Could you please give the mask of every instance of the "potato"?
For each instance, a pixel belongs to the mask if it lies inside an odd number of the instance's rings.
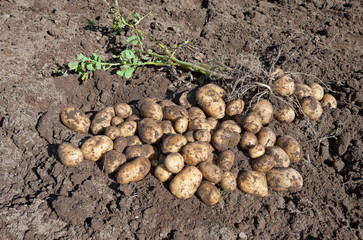
[[[275,78],[276,79],[283,77],[285,75],[283,71],[279,68],[277,68],[271,73],[271,77]]]
[[[155,168],[159,165],[159,161],[155,159],[154,160],[150,160],[151,164],[151,166]]]
[[[124,119],[122,117],[118,116],[114,116],[111,120],[111,126],[117,126],[124,122]]]
[[[188,125],[189,121],[187,117],[183,116],[185,117],[180,117],[175,120],[174,124],[174,128],[176,132],[181,134],[187,131],[188,127]]]
[[[163,140],[161,145],[161,149],[164,154],[170,153],[173,152],[179,152],[182,147],[187,144],[187,140],[183,135],[179,134],[170,134],[172,135],[167,135]]]
[[[77,110],[73,107],[67,107],[62,110],[61,115],[61,120],[63,124],[71,130],[78,133],[88,133],[91,123],[90,119],[82,112],[79,110]]]
[[[206,86],[202,86],[197,92],[196,96],[198,105],[210,116],[216,119],[220,119],[224,117],[225,115],[225,103],[221,97],[219,96],[217,92],[210,87]]]
[[[294,121],[295,117],[295,112],[293,108],[287,105],[285,106],[277,111],[277,112],[274,116],[274,118],[278,121],[282,123],[285,122],[289,123],[290,122]]]
[[[132,146],[139,145],[143,144],[139,137],[135,135],[134,136],[130,136],[126,137],[127,141],[127,146]]]
[[[273,107],[271,103],[268,100],[264,99],[260,99],[254,106],[252,109],[252,112],[255,112],[261,119],[263,125],[268,124],[270,121],[273,115]]]
[[[180,117],[189,117],[188,111],[184,108],[184,107],[175,105],[173,106],[168,106],[163,108],[163,115],[165,120],[169,120],[174,121]]]
[[[271,147],[275,145],[276,141],[276,135],[271,128],[267,127],[263,127],[257,135],[258,144],[259,144],[265,147]]]
[[[266,177],[265,173],[256,171],[246,170],[245,170],[238,176],[237,183],[240,189],[246,193],[251,195],[255,195],[261,197],[267,197],[268,195],[268,189],[267,184]]]
[[[232,117],[238,114],[241,114],[243,111],[245,103],[242,99],[235,99],[233,100],[227,104],[225,111],[226,115],[230,117]]]
[[[290,136],[286,135],[279,137],[277,141],[277,146],[281,147],[287,154],[291,162],[295,163],[299,162],[302,158],[302,154],[303,154],[301,145],[299,144],[297,140]]]
[[[128,117],[125,121],[126,122],[133,121],[137,122],[137,121],[141,120],[140,116],[133,114],[132,115]]]
[[[115,114],[118,116],[122,118],[126,118],[130,117],[133,113],[131,106],[125,103],[120,103],[115,106]]]
[[[324,106],[328,106],[333,109],[336,108],[337,108],[337,101],[333,96],[329,94],[325,94],[322,99],[322,105]]]
[[[142,156],[137,158],[130,162],[128,162],[122,165],[117,174],[116,178],[118,183],[121,184],[127,184],[131,182],[136,182],[142,180],[149,172],[151,168],[151,164],[149,160],[145,157]]]
[[[288,76],[286,75],[282,77],[275,81],[274,86],[274,92],[282,96],[286,96],[290,95],[294,92],[295,88],[295,85],[293,80]]]
[[[249,156],[254,159],[257,158],[261,157],[265,152],[265,147],[259,144],[257,144],[255,145],[249,149]]]
[[[244,132],[241,136],[240,144],[241,148],[245,151],[248,151],[249,149],[257,144],[258,144],[258,140],[256,136],[252,133],[248,132]]]
[[[103,133],[107,127],[111,126],[111,121],[112,119],[115,115],[115,109],[112,107],[106,107],[96,114],[93,120],[92,119],[91,130],[94,135],[103,134]]]
[[[198,107],[192,107],[188,109],[189,118],[192,119],[199,117],[200,118],[206,118],[206,116],[202,109],[201,109]]]
[[[169,185],[169,188],[172,194],[178,198],[183,199],[187,199],[191,197],[197,190],[201,182],[203,177],[202,174],[198,168],[194,166],[187,166],[172,179]]]
[[[176,174],[180,172],[184,167],[184,160],[181,154],[179,153],[169,153],[166,157],[164,161],[165,167],[169,172]]]
[[[220,190],[213,184],[207,181],[203,180],[199,186],[196,193],[201,200],[207,205],[211,206],[216,204],[219,202],[220,198]]]
[[[137,109],[141,110],[140,109],[142,104],[147,103],[145,102],[157,103],[158,101],[158,99],[153,97],[149,97],[149,98],[140,99],[137,104]]]
[[[278,167],[276,168],[283,167],[288,167],[290,164],[290,160],[286,152],[281,148],[277,146],[272,146],[274,147],[270,147],[266,148],[266,154],[274,157],[275,163],[274,167]]]
[[[125,149],[125,154],[127,159],[130,159],[142,156],[149,158],[154,154],[155,154],[155,151],[152,145],[148,144],[144,144],[140,145],[130,146]]]
[[[71,166],[73,167],[79,165],[83,160],[83,154],[81,150],[70,143],[62,143],[59,147],[57,152],[60,159],[63,164],[67,166]]]
[[[107,127],[105,131],[105,135],[112,139],[113,140],[117,138],[118,136],[119,138],[121,134],[121,130],[118,127],[114,126],[110,126],[108,127]]]
[[[208,122],[210,126],[210,130],[214,130],[218,128],[219,127],[219,123],[218,120],[212,117],[208,117],[210,118],[207,118],[207,122]]]
[[[170,100],[162,100],[157,103],[163,108],[169,106],[175,106],[176,104]]]
[[[171,180],[173,176],[173,174],[166,169],[164,164],[159,164],[155,169],[154,174],[157,179],[162,182],[165,182]]]
[[[224,171],[228,171],[232,168],[234,163],[235,157],[234,153],[230,150],[226,150],[228,151],[221,152],[218,157],[217,161],[217,165]]]
[[[163,118],[163,112],[162,108],[159,104],[149,101],[147,101],[142,104],[141,105],[139,109],[140,113],[143,118],[150,118],[158,122],[162,120]]]
[[[227,121],[223,121],[219,126],[219,128],[226,128],[230,130],[235,132],[240,133],[242,132],[241,127],[233,120],[225,120]]]
[[[138,126],[136,121],[125,121],[125,122],[118,126],[118,127],[120,130],[120,136],[125,137],[127,137],[135,135],[137,131]]]
[[[162,138],[163,134],[163,130],[159,124],[154,120],[149,118],[144,118],[144,119],[138,122],[138,134],[140,139],[145,143],[150,144],[157,143]]]
[[[213,89],[219,96],[219,97],[223,99],[226,96],[227,92],[221,87],[215,84],[211,83],[206,85],[203,87],[207,87]]]
[[[295,83],[295,88],[294,93],[300,102],[304,97],[312,96],[312,91],[310,87],[304,84],[301,84],[297,83],[296,85]]]
[[[190,120],[188,126],[188,130],[193,131],[205,129],[206,130],[210,130],[211,128],[211,126],[207,119],[199,117],[197,117],[195,118]]]
[[[234,191],[237,187],[237,180],[235,176],[232,172],[228,171],[225,171],[224,173],[221,181],[220,184],[223,190],[230,191]]]
[[[205,162],[201,162],[198,166],[199,170],[202,172],[203,178],[213,183],[218,183],[222,180],[223,174],[223,173],[222,169],[215,164],[214,163],[207,161],[203,161]]]
[[[308,86],[310,86],[312,92],[312,96],[318,101],[319,101],[323,98],[324,94],[324,90],[322,86],[316,83],[312,83]]]
[[[210,142],[211,140],[211,134],[209,130],[207,130],[201,129],[203,130],[199,130],[195,131],[194,135],[194,139],[197,141],[206,142]]]
[[[176,134],[176,132],[171,121],[169,120],[164,120],[159,123],[159,124],[163,130],[163,134],[165,135],[170,134]]]
[[[240,134],[236,132],[232,131],[227,128],[220,128],[213,133],[211,142],[214,147],[218,150],[221,151],[225,151],[236,146],[237,146],[240,141]]]
[[[81,150],[85,159],[93,161],[97,161],[101,159],[104,155],[107,152],[113,150],[113,142],[109,137],[102,135],[98,135],[100,136],[94,136],[86,140],[81,147]]]
[[[323,112],[323,110],[320,104],[314,97],[310,96],[303,99],[301,102],[302,109],[305,114],[312,120],[314,120],[319,119]]]
[[[303,185],[303,179],[299,172],[298,173],[295,169],[289,168],[275,168],[267,172],[267,180],[268,184],[273,190],[278,192],[293,191],[297,191],[301,189]]]
[[[182,135],[186,138],[188,143],[195,142],[194,136],[194,132],[193,131],[189,131],[183,134],[185,135]]]
[[[267,172],[271,170],[275,165],[276,164],[274,156],[265,154],[265,155],[262,156],[258,158],[253,160],[251,164],[252,169],[257,170],[255,171]]]
[[[255,112],[250,112],[250,113],[246,115],[243,119],[242,126],[243,129],[254,134],[258,133],[262,127],[262,120],[259,115]]]
[[[128,145],[128,141],[127,138],[123,137],[117,137],[114,141],[114,147],[113,145],[114,150],[116,150],[122,153],[127,146]]]
[[[115,172],[120,166],[126,162],[126,156],[120,152],[115,150],[112,150],[108,152],[103,156],[103,161],[104,169],[106,173],[111,174]]]
[[[192,90],[186,91],[182,93],[179,99],[179,103],[182,107],[187,108],[189,108],[195,105],[196,105],[196,89],[194,89]]]
[[[186,164],[191,165],[196,165],[200,163],[200,162],[207,161],[214,158],[212,153],[213,149],[209,143],[203,142],[191,142],[193,143],[189,143],[182,148],[180,152],[182,155]]]

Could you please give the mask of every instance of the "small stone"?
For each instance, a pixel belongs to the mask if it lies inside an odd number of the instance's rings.
[[[240,239],[247,239],[247,237],[246,233],[242,232],[240,232],[238,236],[239,236]]]

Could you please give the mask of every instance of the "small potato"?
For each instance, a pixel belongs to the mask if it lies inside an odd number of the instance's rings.
[[[304,97],[312,96],[312,89],[308,86],[304,84],[301,84],[297,83],[296,85],[295,83],[295,88],[294,93],[300,102]]]
[[[239,133],[243,132],[242,131],[241,127],[233,120],[225,120],[227,121],[223,121],[219,126],[219,128],[226,128],[232,131]]]
[[[163,134],[165,135],[170,134],[176,134],[176,132],[171,121],[169,120],[164,120],[159,123],[159,124],[163,130]]]
[[[196,165],[200,163],[200,162],[207,161],[214,157],[212,153],[213,149],[209,143],[203,142],[191,142],[193,143],[189,143],[182,148],[180,152],[182,155],[186,164],[191,165]]]
[[[162,138],[163,134],[163,130],[159,124],[155,121],[152,119],[148,118],[144,118],[144,119],[138,122],[138,134],[140,138],[144,143],[151,144],[158,142]]]
[[[102,135],[98,135],[100,136],[94,136],[86,140],[81,147],[81,150],[85,159],[93,161],[97,161],[101,159],[104,155],[107,152],[113,150],[113,142],[109,137]]]
[[[184,167],[184,160],[181,154],[179,153],[169,153],[166,157],[164,161],[165,167],[169,172],[176,174],[180,172]]]
[[[176,132],[181,134],[187,131],[188,127],[188,125],[189,121],[187,117],[183,116],[185,117],[179,117],[179,118],[175,120],[174,124],[174,128]]]
[[[171,180],[173,176],[173,174],[167,170],[164,164],[159,164],[155,169],[154,174],[157,179],[162,182],[166,182]]]
[[[194,139],[194,133],[193,131],[189,131],[183,134],[185,135],[183,135],[187,140],[188,144],[189,143],[197,141]]]
[[[212,206],[218,203],[220,199],[220,190],[213,184],[207,181],[203,180],[199,186],[196,193],[201,200],[207,205]]]
[[[114,116],[111,120],[111,126],[117,126],[124,122],[124,119],[122,117],[118,116]]]
[[[245,151],[248,151],[249,149],[257,144],[258,144],[258,140],[256,136],[252,133],[248,132],[244,132],[241,136],[240,144],[241,148]]]
[[[198,105],[210,116],[216,119],[220,119],[224,117],[225,115],[225,103],[218,93],[209,86],[207,85],[202,87],[197,91],[197,92],[196,96]]]
[[[199,117],[197,117],[195,118],[190,120],[188,126],[188,130],[193,131],[205,129],[203,130],[209,130],[211,129],[211,125],[210,124],[207,120],[207,119]]]
[[[301,102],[302,109],[305,114],[312,120],[316,120],[316,119],[320,118],[323,112],[321,105],[314,97],[310,96],[303,99]]]
[[[188,111],[184,108],[184,107],[175,105],[173,106],[168,106],[163,108],[163,112],[164,120],[169,120],[174,121],[180,117],[189,117]]]
[[[162,100],[157,103],[163,108],[169,106],[175,106],[176,104],[170,100]]]
[[[235,160],[235,156],[233,152],[230,150],[226,150],[228,151],[221,152],[218,157],[217,164],[223,171],[230,171],[233,166]]]
[[[127,141],[127,146],[134,146],[143,144],[139,137],[135,135],[134,136],[130,136],[126,137]]]
[[[303,179],[299,172],[298,173],[295,169],[289,168],[275,168],[267,172],[267,181],[269,186],[275,191],[280,192],[293,191],[297,191],[301,189],[303,185]]]
[[[150,163],[151,161],[151,166],[155,168],[159,165],[159,161],[155,159],[156,160],[151,160]]]
[[[281,148],[277,146],[272,146],[274,147],[270,147],[266,148],[266,154],[274,157],[275,163],[274,167],[280,168],[281,167],[289,167],[290,163],[290,160],[286,152]]]
[[[244,170],[238,177],[237,182],[240,189],[246,193],[251,195],[255,195],[261,197],[267,197],[268,195],[268,188],[265,173],[256,171]]]
[[[316,83],[312,83],[308,86],[310,86],[312,92],[312,96],[318,101],[319,101],[323,98],[324,94],[324,90],[322,86]]]
[[[267,172],[271,170],[275,165],[276,164],[275,159],[272,155],[266,155],[266,154],[258,158],[253,160],[251,164],[252,169],[257,170],[255,171]]]
[[[152,145],[148,144],[144,144],[140,145],[130,146],[125,149],[125,154],[127,159],[130,159],[142,156],[148,158],[154,154],[155,154],[155,151]]]
[[[139,109],[140,113],[143,118],[150,118],[156,121],[157,122],[161,121],[163,118],[163,112],[162,108],[159,104],[149,101],[147,101],[142,104],[141,105]]]
[[[108,152],[103,156],[103,161],[104,169],[106,173],[111,174],[115,172],[120,166],[126,162],[126,156],[120,152],[115,150],[112,150]]]
[[[264,99],[260,99],[255,105],[252,109],[252,112],[255,112],[261,119],[263,125],[268,124],[270,121],[273,115],[273,112],[274,110],[272,105],[268,100]]]
[[[282,96],[286,96],[290,95],[294,92],[295,88],[295,84],[293,80],[288,76],[286,75],[282,77],[275,81],[274,86],[274,91],[278,94]]]
[[[175,152],[179,152],[182,147],[187,144],[187,140],[183,135],[179,134],[175,134],[171,135],[167,135],[163,140],[161,146],[162,153],[166,154],[168,153]]]
[[[194,139],[197,141],[206,142],[210,142],[211,140],[211,134],[209,130],[207,130],[201,129],[203,130],[199,130],[195,131],[194,135]]]
[[[115,114],[120,117],[123,118],[127,118],[131,116],[133,112],[131,107],[129,107],[131,106],[125,103],[120,103],[115,106]]]
[[[226,116],[232,117],[238,114],[241,114],[243,111],[245,103],[242,99],[235,99],[233,100],[227,104],[225,112],[226,111]]]
[[[259,115],[255,112],[251,112],[245,116],[243,120],[242,127],[245,130],[254,134],[258,133],[261,130],[262,126],[262,120]]]
[[[92,119],[91,130],[94,135],[102,134],[105,130],[107,127],[111,126],[111,121],[112,119],[115,115],[115,109],[112,107],[106,107],[96,114],[93,120]]]
[[[81,150],[70,143],[62,143],[59,147],[57,153],[58,151],[58,155],[62,163],[67,166],[71,166],[73,167],[79,165],[83,160],[83,154]]]
[[[179,99],[179,105],[180,105],[185,108],[189,108],[195,105],[196,105],[196,89],[194,89],[192,90],[186,91],[182,93]]]
[[[116,178],[118,183],[121,184],[127,184],[131,182],[136,182],[142,180],[149,172],[151,168],[151,164],[149,160],[145,157],[142,156],[137,158],[130,162],[128,162],[122,165],[117,174]]]
[[[236,132],[232,131],[227,128],[220,128],[213,133],[211,142],[214,147],[218,150],[221,151],[225,151],[234,147],[237,146],[240,141],[240,134]]]
[[[114,126],[109,126],[107,129],[106,127],[105,134],[107,136],[113,140],[117,138],[118,136],[119,138],[121,134],[121,130],[118,127]]]
[[[127,146],[128,145],[128,141],[127,138],[123,137],[117,137],[114,141],[114,147],[113,145],[114,150],[116,150],[122,153]]]
[[[214,130],[218,128],[219,127],[219,123],[218,120],[212,117],[208,117],[210,118],[207,118],[207,122],[208,122],[210,126],[210,130]]]
[[[264,156],[265,151],[265,147],[259,144],[256,144],[256,145],[250,148],[249,151],[249,156],[253,159],[261,157],[263,154]]]
[[[259,144],[265,147],[271,147],[275,145],[276,141],[276,135],[271,128],[267,127],[263,127],[257,135],[258,143]]]
[[[219,96],[220,97],[223,99],[226,96],[227,92],[221,87],[215,84],[211,83],[206,85],[203,87],[208,87],[214,90]]]
[[[78,133],[87,133],[89,130],[91,123],[90,119],[82,112],[79,110],[77,110],[73,107],[67,107],[62,110],[61,115],[61,120],[63,124],[71,130]]]
[[[201,109],[198,107],[192,107],[188,109],[189,118],[192,119],[199,117],[200,118],[206,118],[206,116],[202,109]]]
[[[278,79],[284,76],[285,75],[283,71],[284,70],[279,69],[281,68],[277,68],[271,73],[271,77],[272,77],[276,79]]]
[[[301,145],[299,144],[297,140],[290,136],[286,135],[279,137],[277,141],[277,146],[281,147],[287,154],[291,162],[295,163],[299,162],[302,158],[302,154],[303,154]]]
[[[135,135],[137,131],[137,126],[138,126],[136,121],[125,121],[125,122],[118,126],[118,127],[120,130],[120,136],[125,137],[127,137]]]
[[[333,109],[336,108],[337,108],[337,101],[333,96],[329,94],[325,94],[322,99],[322,105],[324,106],[328,106]]]
[[[170,190],[173,195],[180,199],[187,199],[191,197],[197,190],[199,186],[202,181],[203,176],[199,169],[197,167],[193,166],[187,166],[174,177],[171,181],[169,185]]]
[[[295,112],[293,108],[289,106],[285,105],[287,106],[285,106],[277,111],[277,112],[274,116],[274,118],[278,121],[282,123],[284,122],[289,123],[293,121],[294,121],[295,117]]]
[[[234,191],[237,187],[237,179],[235,175],[232,172],[226,171],[224,173],[221,181],[220,184],[222,188],[223,189],[227,191]]]
[[[218,183],[222,180],[223,174],[223,173],[222,169],[213,163],[212,162],[204,161],[205,162],[201,162],[198,167],[200,171],[201,171],[204,178],[205,179],[213,183]]]

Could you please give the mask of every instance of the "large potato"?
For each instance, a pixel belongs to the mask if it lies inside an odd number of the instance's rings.
[[[151,168],[151,164],[149,160],[145,157],[139,157],[130,162],[128,162],[122,165],[117,174],[117,182],[120,184],[127,184],[131,182],[136,182],[142,180],[149,172]]]
[[[93,120],[92,119],[91,130],[94,135],[102,134],[105,130],[107,127],[111,126],[111,121],[112,119],[115,115],[115,109],[112,107],[106,107],[96,114]]]
[[[223,189],[227,191],[234,191],[237,187],[237,180],[236,175],[229,171],[225,171],[224,173],[221,181],[220,184],[222,188]]]
[[[211,125],[210,124],[206,118],[199,117],[195,117],[197,118],[192,119],[189,121],[188,130],[193,131],[205,129],[203,130],[209,130],[211,129]]]
[[[164,154],[170,153],[173,152],[179,152],[182,147],[187,144],[187,140],[183,135],[179,134],[170,134],[172,135],[167,135],[163,140],[161,145],[161,149]]]
[[[159,104],[149,101],[147,101],[142,104],[141,105],[139,109],[140,113],[143,118],[150,118],[158,122],[159,120],[160,122],[163,118],[163,112],[162,108]]]
[[[237,181],[239,188],[243,191],[248,194],[255,195],[261,197],[267,197],[268,195],[268,188],[265,173],[256,171],[244,170],[238,177]]]
[[[58,151],[58,155],[62,163],[67,166],[71,166],[73,167],[79,165],[83,160],[83,154],[81,150],[70,143],[63,143],[59,146]]]
[[[277,146],[272,146],[274,147],[270,147],[266,148],[266,154],[274,157],[275,163],[274,167],[278,167],[276,168],[283,167],[288,167],[290,164],[290,160],[286,152],[281,148]]]
[[[278,192],[293,191],[297,191],[301,189],[303,185],[303,179],[299,172],[298,173],[295,169],[289,168],[275,168],[267,172],[267,180],[268,184],[273,190]]]
[[[200,118],[206,118],[206,116],[202,109],[201,109],[198,107],[192,107],[188,109],[189,118],[192,119],[199,117]]]
[[[100,136],[94,136],[86,140],[81,147],[81,150],[85,159],[93,161],[97,161],[101,159],[104,155],[107,152],[112,150],[113,148],[113,142],[109,137],[102,135],[98,135]]]
[[[223,118],[225,115],[225,103],[218,93],[212,88],[207,86],[202,86],[197,92],[196,96],[198,105],[210,116],[214,118],[219,119]]]
[[[120,129],[120,136],[125,137],[134,136],[137,131],[137,122],[135,121],[126,121],[124,122],[117,127]]]
[[[260,99],[254,106],[252,109],[253,112],[257,113],[257,114],[261,119],[263,125],[268,124],[270,121],[273,115],[273,108],[272,104],[267,100],[265,99]]]
[[[158,142],[162,138],[163,134],[163,130],[161,126],[154,120],[149,118],[145,118],[139,122],[138,123],[138,134],[140,138],[144,143],[151,144]]]
[[[297,140],[290,136],[286,135],[278,138],[277,142],[277,146],[281,147],[287,154],[291,162],[295,163],[299,162],[302,158],[302,154],[303,154],[301,145],[299,144]]]
[[[194,166],[187,166],[172,179],[169,186],[171,193],[178,198],[183,199],[187,199],[191,197],[197,190],[203,178],[202,174],[198,168]]]
[[[300,102],[304,97],[312,96],[312,89],[308,86],[304,84],[301,84],[297,83],[296,85],[295,83],[295,88],[294,93]]]
[[[173,176],[173,174],[167,170],[164,164],[159,164],[155,169],[154,174],[157,179],[162,182],[165,182],[171,180]]]
[[[220,198],[220,192],[218,188],[213,184],[207,181],[203,180],[199,186],[196,193],[201,200],[207,205],[211,206],[216,204],[219,202]]]
[[[217,130],[216,130],[212,136],[212,141],[211,141],[214,147],[220,151],[225,151],[236,146],[237,146],[240,141],[240,134],[231,130],[227,128],[221,128]]]
[[[301,106],[303,111],[310,119],[311,120],[315,120],[321,117],[323,110],[321,105],[314,97],[310,96],[305,98],[301,101]]]
[[[204,161],[205,162],[201,162],[198,167],[200,171],[201,171],[204,178],[205,179],[213,183],[218,183],[222,180],[223,174],[223,173],[222,169],[213,163],[212,162]]]
[[[116,150],[112,150],[108,152],[103,156],[103,163],[105,172],[109,174],[114,173],[122,164],[126,162],[126,156],[120,152]]]
[[[179,104],[185,108],[189,108],[195,105],[196,105],[196,89],[191,90],[187,91],[186,91],[182,93],[179,99]]]
[[[275,81],[274,86],[274,91],[278,94],[282,96],[286,96],[290,95],[294,92],[295,88],[295,84],[293,80],[288,76],[286,75],[282,77]]]
[[[245,103],[242,99],[235,99],[233,100],[227,104],[225,112],[226,111],[226,116],[232,117],[238,114],[241,114],[243,111]]]
[[[87,133],[89,130],[91,123],[90,119],[82,112],[79,110],[77,110],[73,107],[67,107],[62,110],[61,115],[61,120],[64,125],[73,131],[79,133]]]
[[[251,112],[245,116],[244,117],[242,121],[242,128],[249,132],[253,133],[254,134],[258,133],[261,130],[262,126],[262,120],[260,116],[255,112]]]
[[[263,127],[257,135],[258,143],[263,146],[266,147],[271,147],[275,145],[276,141],[276,135],[271,128],[267,127]]]
[[[275,165],[276,164],[275,159],[272,155],[266,155],[266,154],[258,158],[253,160],[251,164],[252,169],[257,170],[255,171],[267,172],[272,169]]]
[[[226,150],[228,151],[221,152],[218,157],[217,164],[223,171],[230,171],[233,166],[235,160],[235,156],[233,152],[230,150]]]
[[[138,157],[143,156],[150,159],[150,158],[154,158],[156,157],[152,155],[157,155],[159,154],[155,152],[155,150],[152,145],[148,144],[144,144],[140,145],[130,146],[125,149],[125,154],[128,160],[129,159],[130,159]],[[152,156],[154,157],[151,157]]]
[[[244,132],[241,136],[240,144],[241,148],[245,151],[248,151],[249,149],[257,144],[258,144],[258,140],[256,136],[252,133],[248,132]]]
[[[189,117],[188,111],[183,107],[182,106],[174,105],[172,106],[167,106],[163,108],[163,115],[165,120],[169,120],[174,121],[180,117]]]
[[[219,128],[226,128],[232,131],[239,133],[243,132],[242,131],[241,127],[233,120],[225,120],[227,121],[223,121],[219,126]]]
[[[131,107],[129,107],[131,106],[125,103],[120,103],[115,106],[115,114],[120,117],[123,118],[127,118],[131,116],[133,112]]]
[[[179,153],[169,153],[166,157],[164,161],[165,167],[169,172],[176,174],[180,172],[184,167],[184,160],[181,154]]]
[[[193,143],[189,143],[186,145],[181,149],[181,153],[183,157],[186,164],[191,165],[196,165],[200,163],[200,162],[207,161],[211,159],[213,159],[213,152],[212,154],[213,149],[211,145],[209,143],[203,142],[191,142]]]

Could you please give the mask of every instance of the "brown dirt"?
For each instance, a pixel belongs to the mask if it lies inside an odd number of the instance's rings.
[[[292,166],[303,174],[304,185],[301,191],[286,194],[270,192],[270,197],[262,199],[247,195],[238,190],[226,195],[223,203],[212,207],[206,206],[196,197],[186,200],[177,200],[151,173],[141,182],[120,186],[93,162],[85,161],[78,167],[70,168],[61,164],[56,155],[57,148],[61,142],[70,142],[79,145],[88,134],[74,134],[60,123],[59,114],[62,108],[73,105],[91,116],[103,107],[123,102],[130,102],[145,97],[154,97],[174,99],[182,90],[199,85],[204,80],[194,76],[192,81],[187,73],[173,73],[167,69],[143,68],[137,70],[133,78],[125,80],[109,73],[98,72],[89,80],[80,85],[76,75],[52,77],[52,69],[74,60],[77,53],[89,54],[95,52],[106,58],[118,45],[99,32],[84,30],[87,19],[98,19],[101,26],[107,26],[113,18],[103,1],[88,0],[60,1],[34,0],[11,0],[0,2],[0,48],[2,59],[0,66],[1,85],[0,104],[0,154],[1,158],[0,235],[5,239],[242,239],[363,239],[362,211],[363,107],[363,5],[361,0],[343,1],[302,0],[238,1],[234,0],[120,1],[121,10],[124,14],[134,9],[143,14],[153,11],[153,15],[144,21],[142,27],[156,36],[170,43],[189,40],[191,47],[181,51],[179,57],[191,61],[205,61],[215,59],[233,64],[245,56],[258,56],[268,69],[279,48],[283,51],[276,64],[289,73],[298,82],[322,81],[338,101],[338,109],[330,110],[326,108],[322,117],[310,125],[306,118],[300,117],[292,123],[280,125],[273,121],[270,125],[278,135],[289,134],[299,140],[304,150],[304,160]],[[248,157],[235,147],[238,169],[249,168]],[[340,126],[344,130],[337,140],[331,138],[322,140],[320,146],[316,140],[328,135]]]

